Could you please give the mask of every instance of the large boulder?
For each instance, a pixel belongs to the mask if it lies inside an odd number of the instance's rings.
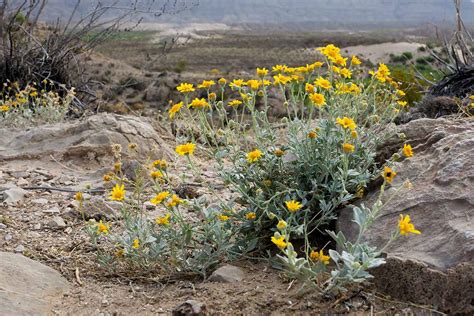
[[[82,120],[46,125],[28,129],[14,129],[0,128],[0,160],[29,159],[36,159],[53,155],[58,158],[71,159],[97,159],[104,156],[111,156],[111,144],[121,144],[126,153],[128,143],[137,143],[139,153],[147,157],[154,151],[156,156],[172,156],[172,150],[168,148],[160,135],[146,119],[132,116],[126,116],[103,113],[87,117]]]
[[[397,298],[435,306],[448,313],[474,313],[474,165],[473,161],[474,145],[474,121],[467,119],[452,120],[446,119],[420,119],[398,127],[398,133],[406,135],[406,141],[414,147],[414,157],[394,163],[394,170],[398,173],[390,188],[383,194],[383,199],[386,203],[381,216],[367,232],[366,239],[370,244],[381,246],[390,238],[390,232],[396,229],[400,214],[409,214],[416,227],[423,234],[399,238],[386,249],[387,257],[387,264],[373,271],[376,286],[382,291]],[[347,209],[341,212],[338,226],[349,239],[354,239],[358,231],[352,221],[352,212]],[[401,147],[403,143],[398,136],[386,143],[385,150],[394,152]],[[393,198],[389,199],[405,179],[410,179],[413,185],[411,190],[402,190]],[[376,191],[370,193],[362,202],[366,205],[371,206],[380,192]]]
[[[21,255],[7,252],[0,252],[0,314],[5,315],[48,315],[52,314],[52,306],[59,301],[65,292],[69,289],[70,283],[55,270]]]

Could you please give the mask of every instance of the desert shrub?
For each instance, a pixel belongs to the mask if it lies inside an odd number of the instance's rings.
[[[404,63],[409,60],[413,59],[413,54],[410,52],[404,52],[400,55],[398,55],[390,54],[390,61],[393,63]]]
[[[363,242],[363,235],[380,213],[382,205],[379,201],[370,208],[364,206],[354,207],[354,217],[361,229],[357,241],[347,241],[341,232],[332,232],[338,209],[363,196],[368,182],[383,176],[382,192],[397,174],[386,164],[383,170],[375,162],[375,147],[389,135],[385,128],[406,105],[405,94],[391,77],[390,69],[382,63],[366,76],[357,57],[344,58],[337,47],[329,45],[320,49],[324,60],[300,67],[274,66],[271,75],[268,69],[258,69],[255,79],[205,80],[196,87],[188,83],[181,83],[177,88],[184,98],[168,110],[178,136],[176,153],[188,162],[189,171],[202,183],[202,172],[194,162],[194,153],[197,149],[208,161],[214,161],[220,177],[235,196],[224,200],[208,185],[219,203],[209,207],[203,200],[193,200],[193,210],[202,217],[192,216],[188,219],[171,204],[179,197],[173,194],[166,164],[154,162],[158,168],[152,176],[157,178],[147,185],[143,181],[133,184],[116,172],[116,191],[123,191],[120,185],[128,184],[134,191],[127,198],[119,193],[120,199],[125,200],[123,214],[138,213],[135,217],[125,216],[125,224],[106,237],[110,248],[120,243],[121,254],[133,262],[169,266],[181,271],[198,270],[205,276],[210,267],[217,262],[252,252],[256,256],[268,256],[291,277],[301,279],[303,284],[324,291],[345,291],[347,284],[359,283],[371,277],[367,270],[382,264],[381,251]],[[140,201],[146,196],[171,215],[157,218],[156,223],[173,220],[172,235],[144,218]],[[279,92],[284,100],[282,106],[288,114],[280,121],[274,122],[269,115],[268,96]],[[164,248],[165,257],[149,257],[161,243],[166,244]],[[327,241],[332,237],[340,250],[328,250]],[[411,147],[407,144],[399,155],[412,156]],[[93,223],[92,233],[99,235],[102,223]],[[401,230],[392,234],[391,240],[406,232]],[[237,98],[225,99],[228,93],[241,96]],[[197,260],[204,251],[207,261]],[[142,193],[151,187],[154,194]],[[180,207],[192,202],[178,202]],[[414,226],[410,224],[411,232],[416,233]],[[186,176],[182,175],[181,181],[186,183]],[[329,269],[331,259],[335,264]],[[406,218],[400,225],[408,223]],[[186,233],[180,233],[186,227]]]
[[[181,73],[185,71],[188,65],[188,62],[186,60],[182,59],[177,62],[174,68],[174,71],[178,73]]]
[[[19,82],[5,82],[3,85],[0,98],[0,125],[10,127],[18,127],[33,126],[46,123],[54,123],[62,121],[70,109],[70,105],[75,97],[74,88],[62,90],[61,94],[55,91],[55,84],[47,80],[38,83],[34,82],[21,88]]]

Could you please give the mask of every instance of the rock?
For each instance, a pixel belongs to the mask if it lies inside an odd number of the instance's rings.
[[[3,223],[0,223],[0,230],[6,229],[7,227],[8,226]]]
[[[127,147],[129,143],[138,143],[138,154],[148,157],[151,153],[157,158],[174,156],[173,150],[168,148],[160,135],[145,118],[101,113],[80,120],[40,126],[33,129],[0,128],[0,160],[10,160],[26,158],[30,159],[54,156],[61,157],[63,161],[90,160],[100,160],[104,157],[111,157],[111,144],[121,144],[123,149],[123,155],[127,155]],[[49,173],[45,178],[50,179]]]
[[[421,231],[421,235],[401,237],[387,248],[387,264],[380,267],[373,272],[375,276],[374,282],[379,289],[390,296],[420,304],[437,306],[440,310],[450,314],[461,313],[474,314],[474,185],[474,165],[472,157],[474,125],[473,120],[419,119],[399,127],[399,132],[404,133],[414,150],[414,157],[395,163],[393,168],[398,173],[390,188],[386,190],[383,199],[387,203],[381,215],[366,234],[366,239],[371,245],[378,246],[384,245],[397,225],[400,214],[409,214],[417,229]],[[352,212],[346,209],[341,211],[338,221],[339,228],[349,240],[354,240],[358,230],[352,220]],[[406,179],[410,179],[414,189],[400,191],[395,198],[387,200]],[[370,207],[373,203],[380,191],[370,192],[362,202]],[[393,140],[384,147],[400,148],[403,143],[399,140]]]
[[[7,234],[4,236],[4,240],[6,241],[9,241],[13,238],[11,234]]]
[[[42,205],[48,204],[48,200],[44,198],[40,198],[36,199],[33,199],[31,202],[35,204]]]
[[[44,213],[55,214],[59,214],[60,212],[60,211],[59,207],[56,206],[49,209],[41,211]]]
[[[41,236],[42,235],[37,232],[33,231],[29,231],[27,234],[27,237],[30,238],[40,238]]]
[[[85,200],[81,208],[80,209],[79,204],[75,201],[70,204],[75,208],[74,215],[82,219],[83,217],[87,220],[91,219],[95,219],[96,221],[103,220],[108,220],[106,221],[115,220],[121,218],[120,210],[122,206],[122,202],[104,200],[104,198],[99,196],[92,196],[89,200]]]
[[[22,178],[19,178],[17,182],[17,185],[21,187],[24,187],[29,185],[29,183],[26,179]]]
[[[178,306],[172,311],[172,315],[175,316],[200,316],[207,315],[206,306],[205,304],[194,300],[187,300],[187,301],[183,303]]]
[[[65,222],[62,218],[58,216],[54,216],[50,222],[48,224],[49,227],[53,229],[62,229],[66,227],[67,226]]]
[[[2,315],[52,315],[52,306],[61,298],[63,294],[69,287],[69,283],[56,271],[42,264],[25,257],[23,255],[4,252],[0,252],[0,310]]]
[[[453,114],[459,113],[461,109],[457,101],[453,98],[445,96],[427,96],[415,106],[410,108],[409,112],[404,112],[396,119],[396,123],[406,123],[410,121],[422,118],[436,118]]]
[[[14,187],[3,191],[4,202],[8,204],[15,203],[24,200],[26,194],[27,196],[28,192],[28,191],[22,189],[17,187]]]
[[[25,251],[25,247],[24,246],[20,244],[21,245],[19,245],[14,249],[15,253],[23,253]]]
[[[19,179],[20,178],[25,178],[29,177],[29,173],[24,171],[14,171],[10,172],[10,175],[15,178]]]
[[[224,265],[213,272],[211,276],[209,277],[209,281],[216,282],[228,283],[241,282],[244,277],[244,273],[241,268],[231,265]]]

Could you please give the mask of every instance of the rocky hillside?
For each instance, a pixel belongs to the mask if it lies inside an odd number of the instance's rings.
[[[366,26],[414,26],[429,23],[444,24],[453,20],[454,12],[452,1],[440,0],[396,0],[392,1],[362,0],[335,0],[331,1],[317,0],[245,0],[233,1],[211,0],[182,0],[177,2],[179,9],[187,8],[178,14],[167,15],[159,18],[160,22],[190,22],[213,23],[218,22],[232,24],[285,24],[285,26],[298,25],[308,25],[330,27],[346,27],[351,25]],[[55,10],[47,10],[47,19],[54,19],[59,16],[64,16],[72,10],[77,0],[49,0],[49,6]],[[467,24],[474,24],[474,3],[470,1],[463,1],[463,15]],[[78,10],[81,14],[86,14],[99,0],[83,1]],[[163,1],[142,0],[142,8],[147,8],[152,3],[162,3]],[[146,21],[158,21],[155,16],[146,16]],[[124,6],[130,1],[122,0]],[[109,0],[101,0],[104,4]],[[160,5],[155,4],[155,8]]]

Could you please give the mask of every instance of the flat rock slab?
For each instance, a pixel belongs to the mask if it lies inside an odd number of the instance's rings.
[[[390,236],[390,232],[397,229],[400,214],[408,214],[421,235],[402,236],[387,248],[387,264],[377,269],[374,281],[379,288],[391,296],[421,304],[434,305],[448,314],[459,313],[474,314],[474,146],[474,121],[467,119],[452,120],[446,119],[419,119],[398,127],[398,132],[406,135],[407,142],[413,146],[414,157],[395,163],[393,168],[398,174],[383,196],[382,201],[386,203],[381,216],[367,232],[366,239],[373,246],[383,246]],[[341,212],[338,222],[339,228],[349,240],[354,240],[358,231],[352,220],[352,210],[346,209]],[[408,178],[413,184],[412,190],[400,190],[395,197],[390,199],[400,185]],[[366,205],[371,207],[379,193],[377,189],[361,201]],[[395,152],[404,145],[398,137],[398,141],[388,142],[384,148],[392,148],[391,152]]]
[[[238,267],[230,265],[225,265],[215,270],[209,278],[209,281],[215,282],[230,283],[238,282],[242,281],[245,275],[242,269]]]
[[[0,315],[47,315],[51,314],[51,309],[54,303],[61,298],[65,291],[69,289],[69,282],[55,270],[40,263],[30,259],[22,255],[6,252],[0,252]]]

